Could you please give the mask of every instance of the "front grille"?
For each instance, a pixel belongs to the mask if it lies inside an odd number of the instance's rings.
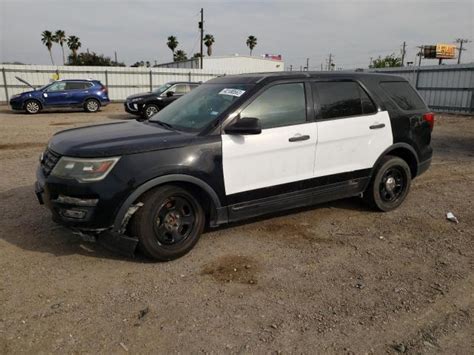
[[[49,176],[52,170],[61,157],[57,154],[48,149],[45,149],[47,150],[43,153],[43,157],[41,161],[41,167],[43,172],[45,176]]]

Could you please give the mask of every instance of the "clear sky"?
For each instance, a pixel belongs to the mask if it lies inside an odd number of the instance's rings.
[[[35,64],[50,64],[50,58],[45,46],[41,42],[41,31],[63,29],[67,35],[77,35],[82,43],[81,51],[87,49],[113,57],[115,50],[118,54],[118,59],[129,65],[140,60],[161,63],[171,61],[172,55],[166,44],[168,35],[175,35],[179,42],[179,49],[185,50],[189,55],[199,51],[199,39],[198,24],[200,7],[205,9],[205,32],[213,34],[216,41],[213,48],[213,55],[249,54],[245,42],[248,35],[255,35],[259,40],[253,54],[282,54],[287,67],[291,64],[295,69],[305,64],[308,56],[311,69],[319,69],[321,64],[325,62],[328,54],[332,52],[337,67],[350,68],[367,66],[371,57],[400,52],[403,41],[407,42],[407,61],[414,61],[418,44],[452,43],[458,37],[474,39],[474,1],[458,0],[445,1],[427,0],[403,0],[261,1],[230,1],[128,0],[0,0],[0,62],[13,61]],[[474,43],[470,43],[463,55],[463,62],[474,62]],[[60,48],[56,45],[53,49],[56,63],[61,63]]]

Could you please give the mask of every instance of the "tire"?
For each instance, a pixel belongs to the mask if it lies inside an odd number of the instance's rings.
[[[387,212],[395,209],[401,205],[405,199],[409,191],[411,183],[411,173],[408,164],[401,158],[393,156],[385,156],[376,169],[375,174],[365,192],[363,198],[370,207],[376,210]]]
[[[87,112],[91,112],[91,113],[99,111],[100,107],[100,103],[98,100],[94,99],[87,99],[84,103],[84,110]]]
[[[133,217],[130,223],[130,234],[139,239],[139,248],[145,255],[159,261],[168,261],[181,257],[190,251],[198,241],[203,231],[205,224],[205,214],[201,205],[194,195],[182,188],[171,185],[165,185],[145,193],[139,201],[144,204]]]
[[[159,107],[155,104],[147,104],[143,109],[143,113],[142,117],[145,119],[149,119],[151,117],[159,111]]]
[[[36,100],[27,100],[25,103],[25,112],[29,114],[36,114],[41,111],[41,104]]]

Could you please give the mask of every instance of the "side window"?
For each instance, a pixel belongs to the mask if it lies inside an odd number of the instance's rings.
[[[359,86],[360,95],[362,107],[362,110],[363,114],[369,114],[376,113],[377,109],[375,105],[364,89]]]
[[[46,92],[64,91],[66,87],[66,82],[61,81],[57,81],[47,88]]]
[[[417,110],[426,108],[424,103],[415,90],[411,86],[408,82],[381,82],[380,85],[387,93],[390,97],[401,109],[406,110]]]
[[[306,122],[306,104],[304,83],[289,83],[287,84],[280,84],[273,86],[266,90],[241,112],[240,117],[251,117],[260,119],[261,123],[263,129],[298,124]]]
[[[174,93],[174,94],[178,95],[182,95],[187,93],[188,92],[186,84],[179,84],[175,85],[174,89],[175,90],[171,89]]]
[[[195,84],[191,84],[190,83],[189,88],[190,91],[198,87],[200,85]]]
[[[67,82],[66,86],[66,90],[83,90],[89,88],[89,83],[85,82]]]
[[[317,82],[315,85],[317,89],[321,111],[321,117],[324,119],[353,116],[359,115],[363,114],[363,107],[361,98],[361,94],[364,94],[369,102],[370,103],[366,108],[366,110],[370,110],[370,104],[372,105],[372,110],[375,110],[375,107],[368,96],[360,87],[356,82]]]

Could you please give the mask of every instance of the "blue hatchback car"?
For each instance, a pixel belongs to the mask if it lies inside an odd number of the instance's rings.
[[[39,88],[35,88],[23,79],[17,77],[17,79],[31,87],[33,90],[12,96],[10,100],[10,104],[13,110],[22,110],[30,114],[35,114],[44,109],[53,108],[82,108],[87,112],[97,112],[101,106],[104,106],[110,103],[107,87],[97,80],[73,80],[69,79],[54,81]]]

